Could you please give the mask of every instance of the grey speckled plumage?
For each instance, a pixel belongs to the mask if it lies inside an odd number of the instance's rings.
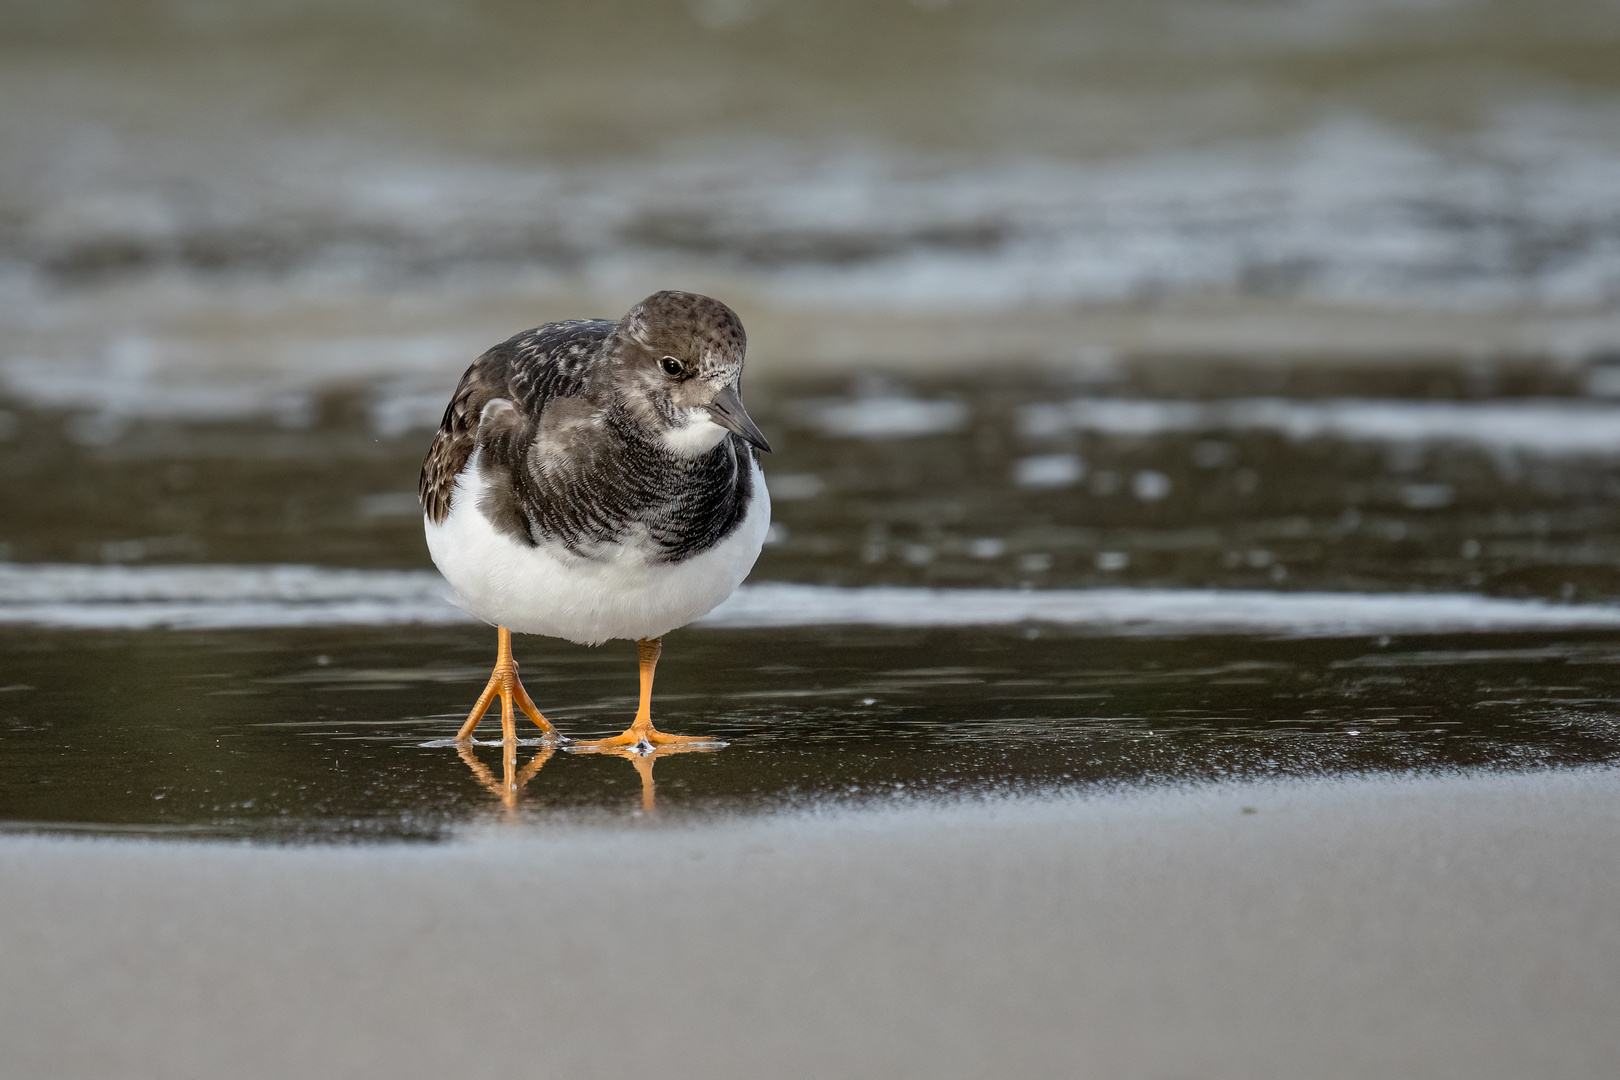
[[[739,320],[726,304],[690,293],[666,292],[647,298],[620,321],[582,320],[552,323],[521,333],[480,355],[462,377],[424,463],[418,492],[429,521],[444,523],[456,494],[456,480],[476,451],[487,485],[478,508],[497,530],[531,546],[560,545],[579,557],[594,558],[612,545],[634,540],[648,549],[652,561],[677,563],[715,546],[746,516],[753,494],[754,445],[765,443],[734,397],[741,422],[708,405],[717,422],[731,429],[712,448],[693,455],[678,452],[665,437],[681,421],[683,386],[735,385],[747,343]]]

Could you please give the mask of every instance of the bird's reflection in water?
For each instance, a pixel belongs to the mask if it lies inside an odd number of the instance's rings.
[[[470,743],[459,743],[456,748],[459,756],[472,771],[479,784],[498,798],[509,813],[514,811],[524,788],[556,753],[557,748],[553,745],[542,746],[521,770],[517,769],[517,741],[509,739],[502,742],[502,777],[498,780],[487,766],[476,757]]]
[[[542,746],[520,771],[517,766],[517,740],[504,740],[502,744],[502,776],[498,779],[489,767],[478,759],[470,743],[456,744],[457,753],[472,772],[478,783],[498,799],[510,815],[514,813],[526,786],[555,755],[558,747],[554,745]],[[623,758],[631,763],[641,780],[642,811],[649,814],[656,811],[656,786],[653,774],[654,763],[658,758],[685,753],[714,753],[726,746],[723,742],[690,744],[672,744],[648,748],[643,744],[636,746],[586,746],[570,751],[581,754],[594,754]]]
[[[654,762],[659,758],[684,753],[715,753],[726,745],[722,742],[706,743],[680,743],[649,747],[645,743],[634,746],[584,746],[570,752],[585,754],[597,754],[618,757],[630,761],[641,779],[642,811],[649,814],[656,811],[656,787],[653,775]]]

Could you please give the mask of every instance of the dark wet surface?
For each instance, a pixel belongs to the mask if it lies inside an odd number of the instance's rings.
[[[1620,403],[1590,398],[1587,386],[1620,382],[1616,364],[1569,367],[1506,360],[1468,365],[1406,361],[1341,368],[1319,362],[1293,368],[1141,362],[1086,380],[1007,372],[994,378],[893,381],[828,378],[749,385],[746,400],[776,449],[765,461],[777,529],[755,572],[754,580],[973,587],[1125,585],[1378,591],[1457,591],[1568,600],[1620,598]],[[7,406],[0,430],[0,557],[13,560],[112,563],[273,562],[358,567],[428,567],[414,491],[428,429],[387,436],[369,420],[367,392],[332,393],[284,425],[117,421]],[[1029,409],[1078,399],[1162,403],[1231,399],[1313,404],[1352,401],[1548,406],[1554,427],[1560,410],[1612,409],[1613,439],[1580,452],[1545,453],[1491,437],[1488,417],[1474,440],[1429,439],[1419,425],[1385,438],[1295,437],[1273,430],[1160,431],[1143,434],[1031,429]],[[917,434],[850,434],[838,427],[849,406],[868,406],[880,429],[920,403],[937,429]]]
[[[491,817],[581,816],[634,820],[655,777],[659,817],[861,802],[1253,777],[1572,765],[1620,761],[1620,635],[1576,633],[1318,641],[1124,640],[1056,634],[1049,629],[679,631],[667,640],[654,712],[664,729],[726,740],[726,748],[637,762],[575,754],[520,747],[511,767],[520,790],[504,788],[501,748],[444,746],[482,686],[494,656],[494,633],[474,627],[112,632],[0,628],[0,817],[8,826],[274,839],[437,838]],[[1620,494],[1610,450],[1547,454],[1478,439],[1311,437],[1263,431],[1030,432],[1027,407],[1085,397],[1157,402],[1238,398],[1546,403],[1572,409],[1606,405],[1585,394],[1594,372],[1523,364],[1229,370],[1126,365],[1106,378],[851,384],[830,379],[749,387],[749,404],[778,449],[767,461],[778,527],[754,580],[983,587],[1138,586],[1469,592],[1605,603],[1620,595]],[[331,396],[309,416],[280,425],[135,422],[97,429],[93,418],[8,407],[0,466],[1,544],[10,560],[102,563],[294,563],[371,568],[428,566],[412,492],[427,431],[387,436],[373,429],[361,393]],[[520,637],[517,648],[532,695],[567,735],[617,732],[634,712],[634,651],[624,642],[593,650]],[[895,400],[923,403],[925,434],[840,432],[840,407]],[[1030,486],[1028,458],[1060,462]]]
[[[689,820],[720,812],[758,813],[832,803],[863,804],[1226,779],[1492,767],[1523,769],[1620,761],[1620,635],[1274,642],[1226,639],[1123,641],[1015,631],[859,631],[682,632],[668,639],[654,715],[665,730],[727,740],[725,749],[661,757],[652,763],[659,819]],[[0,688],[0,816],[7,828],[270,839],[439,839],[489,819],[645,821],[642,779],[632,761],[565,752],[518,747],[519,791],[502,800],[502,748],[480,744],[467,759],[447,742],[487,676],[494,635],[473,628],[114,634],[9,630],[0,635],[8,684]],[[634,710],[634,651],[624,642],[593,650],[523,638],[518,651],[532,696],[567,735],[585,737],[619,731]],[[499,724],[487,719],[480,739],[498,740]]]

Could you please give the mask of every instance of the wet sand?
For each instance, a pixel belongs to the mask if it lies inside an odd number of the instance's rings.
[[[1592,769],[1529,774],[1303,782],[738,818],[628,828],[485,826],[443,846],[291,847],[11,837],[0,841],[0,1041],[9,1076],[619,1076],[1580,1077],[1609,1075],[1620,1049],[1612,1008],[1620,996],[1620,772]]]

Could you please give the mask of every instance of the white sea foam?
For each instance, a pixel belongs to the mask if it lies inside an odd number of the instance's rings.
[[[186,195],[198,186],[253,192],[235,201],[232,228],[245,247],[215,253],[251,261],[262,246],[278,250],[289,273],[331,280],[387,280],[402,270],[459,270],[481,265],[555,270],[576,281],[610,278],[630,261],[661,260],[689,268],[748,265],[749,276],[782,302],[933,309],[1117,300],[1210,290],[1404,306],[1478,307],[1504,304],[1604,304],[1620,295],[1616,218],[1620,146],[1599,110],[1541,102],[1499,111],[1471,134],[1440,142],[1365,116],[1331,115],[1283,137],[1104,158],[1000,156],[967,162],[873,147],[830,151],[737,141],[696,154],[573,164],[454,159],[374,142],[346,152],[279,137],[251,150],[263,158],[214,162],[207,173],[149,181],[138,196],[117,183],[41,184],[17,193],[19,250],[49,265],[71,254],[122,243],[161,270],[200,238],[220,235],[211,202]]]
[[[0,392],[33,406],[90,413],[104,421],[71,428],[83,441],[111,440],[127,418],[308,420],[318,386],[372,386],[371,422],[385,437],[436,424],[449,382],[498,333],[524,324],[505,320],[432,330],[487,292],[522,297],[521,307],[612,316],[628,290],[676,280],[727,290],[780,310],[1004,313],[1036,307],[1216,296],[1389,308],[1561,312],[1575,319],[1614,309],[1620,290],[1620,135],[1602,107],[1542,102],[1498,110],[1474,130],[1442,141],[1372,118],[1330,114],[1280,136],[1107,157],[998,154],[962,159],[878,146],[783,146],[739,139],[693,152],[599,161],[481,159],[386,143],[313,143],[271,133],[181,169],[143,157],[136,138],[96,172],[51,157],[102,137],[42,127],[43,158],[24,171],[41,179],[4,189],[10,239],[0,245]],[[858,402],[823,417],[829,431],[876,437],[960,428],[959,405]],[[280,307],[372,312],[408,293],[445,301],[446,319],[419,324],[266,317]],[[118,254],[105,272],[146,291],[61,289],[57,269],[99,252]],[[1578,356],[1613,347],[1613,327],[1587,325],[1535,340]],[[794,363],[861,350],[860,342],[814,345]],[[1066,332],[1035,351],[1059,356],[1076,347]]]
[[[1271,431],[1295,440],[1327,437],[1369,442],[1448,442],[1556,455],[1620,453],[1620,405],[1576,400],[1460,401],[1235,399],[1208,401],[1078,398],[1066,402],[1029,405],[1020,412],[1019,425],[1024,435],[1040,438],[1072,431],[1146,437],[1175,433]]]
[[[1464,594],[1273,593],[1265,591],[1113,588],[1034,591],[887,587],[835,587],[770,583],[745,586],[697,625],[714,627],[756,628],[852,625],[904,627],[953,627],[1052,624],[1109,634],[1160,636],[1223,634],[1306,637],[1620,628],[1620,606],[1504,599]],[[0,564],[0,624],[86,629],[198,628],[203,629],[461,623],[470,617],[444,599],[449,589],[437,572],[344,570],[302,566],[211,565],[127,567],[68,564]]]
[[[437,572],[334,569],[294,565],[191,565],[134,567],[69,564],[0,564],[0,623],[105,629],[206,628],[457,623],[471,618],[445,599],[450,589]]]
[[[845,588],[783,584],[763,584],[744,588],[705,620],[705,625],[745,627],[825,625],[934,626],[978,626],[1043,623],[1091,628],[1100,632],[1147,635],[1252,634],[1303,637],[1357,636],[1361,634],[1471,632],[1620,626],[1620,606],[1569,605],[1458,594],[1275,593],[1266,591],[1110,588],[1033,591],[881,587]]]
[[[906,438],[929,435],[954,433],[965,427],[970,415],[968,407],[960,402],[945,400],[924,400],[888,393],[850,400],[834,399],[797,402],[797,411],[808,424],[829,436],[877,439]]]

